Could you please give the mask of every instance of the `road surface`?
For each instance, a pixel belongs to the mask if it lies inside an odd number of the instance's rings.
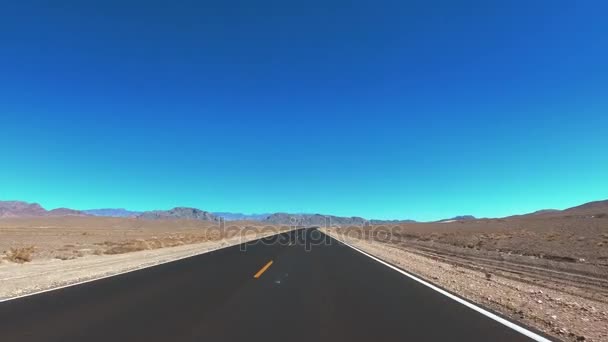
[[[531,341],[528,337],[459,303],[348,247],[314,229],[304,229],[117,276],[0,303],[0,341],[261,341]]]

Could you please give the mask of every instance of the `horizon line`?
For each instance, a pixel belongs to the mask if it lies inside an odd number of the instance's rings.
[[[388,219],[368,218],[362,216],[352,215],[346,215],[324,214],[317,212],[301,212],[297,213],[284,211],[271,211],[256,213],[251,213],[235,211],[217,210],[207,210],[192,206],[176,206],[166,209],[133,210],[119,207],[104,207],[85,209],[78,209],[75,207],[68,207],[62,206],[54,208],[48,209],[41,202],[24,200],[13,200],[15,199],[4,200],[0,199],[0,202],[21,202],[29,204],[37,204],[45,210],[68,209],[80,211],[103,210],[122,210],[140,213],[154,211],[166,211],[178,208],[188,208],[195,209],[211,213],[237,214],[250,216],[257,215],[270,215],[277,214],[300,215],[311,215],[332,216],[346,218],[361,218],[368,221],[378,220],[379,221],[411,221],[423,223],[426,222],[434,222],[451,219],[464,216],[471,216],[475,219],[497,219],[515,216],[530,214],[540,211],[547,210],[553,210],[560,211],[586,204],[596,202],[607,200],[608,199],[598,199],[584,202],[573,206],[569,206],[561,209],[555,208],[543,208],[524,213],[517,213],[504,216],[490,217],[486,216],[482,217],[478,217],[473,214],[461,214],[435,220],[417,220],[409,218],[392,218]]]

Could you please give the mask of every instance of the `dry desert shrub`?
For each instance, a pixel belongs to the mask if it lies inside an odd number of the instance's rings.
[[[65,261],[66,260],[70,260],[75,259],[75,256],[71,255],[61,254],[57,255],[56,254],[55,258],[61,260]]]
[[[104,254],[112,255],[116,254],[120,254],[138,251],[144,250],[148,249],[148,247],[142,243],[136,242],[138,241],[132,242],[132,241],[113,246],[108,249],[104,251]]]
[[[26,247],[16,247],[11,248],[7,254],[6,259],[13,262],[17,263],[21,263],[30,262],[32,259],[35,248],[34,246],[30,246]]]

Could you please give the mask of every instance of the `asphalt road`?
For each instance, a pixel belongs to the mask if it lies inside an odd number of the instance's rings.
[[[105,279],[0,303],[0,341],[301,341],[525,341],[527,337],[401,274],[313,229],[306,229],[165,264]]]

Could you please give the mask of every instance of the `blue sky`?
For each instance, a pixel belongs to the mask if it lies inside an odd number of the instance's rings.
[[[608,7],[605,1],[294,1],[30,1],[0,2],[0,198],[36,201],[48,208],[67,206],[73,208],[123,207],[136,210],[161,209],[181,205],[215,211],[256,212],[313,212],[364,217],[430,220],[465,214],[493,217],[532,211],[543,208],[563,208],[608,197]]]

